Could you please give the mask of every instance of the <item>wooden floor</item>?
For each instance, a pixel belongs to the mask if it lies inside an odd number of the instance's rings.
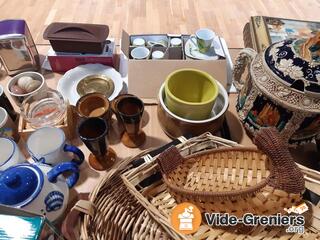
[[[217,33],[225,38],[230,47],[243,47],[242,34],[242,29],[244,25],[252,15],[262,15],[309,20],[320,21],[320,0],[0,0],[0,19],[13,18],[21,18],[26,19],[37,44],[46,43],[42,36],[43,31],[47,25],[54,21],[101,23],[110,25],[112,37],[119,38],[123,28],[130,33],[193,33],[197,29],[201,27],[208,27],[214,29]]]

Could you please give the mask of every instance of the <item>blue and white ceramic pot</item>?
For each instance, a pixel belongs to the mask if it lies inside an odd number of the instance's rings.
[[[79,170],[77,165],[72,162],[65,162],[54,167],[44,164],[27,164],[29,163],[15,165],[1,172],[0,173],[0,204],[22,209],[37,214],[46,216],[49,220],[53,222],[61,216],[66,208],[69,196],[69,188],[73,187],[79,178]],[[68,178],[64,178],[61,174],[65,172],[71,172]]]
[[[240,119],[249,133],[253,136],[260,127],[268,127],[273,126],[277,128],[284,139],[291,143],[297,144],[306,142],[320,137],[320,32],[314,36],[308,39],[291,39],[278,42],[273,44],[260,53],[257,53],[252,49],[247,48],[242,50],[236,60],[233,73],[234,83],[239,92],[237,105],[237,109]],[[249,71],[246,81],[242,81],[241,77],[247,66]]]

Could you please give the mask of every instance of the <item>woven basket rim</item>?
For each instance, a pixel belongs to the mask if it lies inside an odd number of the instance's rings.
[[[234,198],[250,195],[255,193],[267,185],[269,180],[272,175],[272,169],[269,176],[265,179],[253,186],[247,187],[243,189],[239,190],[221,192],[201,191],[194,191],[188,190],[178,187],[167,180],[166,174],[163,174],[163,180],[167,186],[177,193],[183,194],[195,197],[219,198],[223,197]],[[267,155],[257,149],[253,147],[246,147],[222,147],[217,149],[213,149],[207,150],[190,155],[185,159],[185,161],[191,158],[193,158],[208,154],[213,152],[215,153],[229,151],[229,152],[236,151],[250,151],[254,152],[259,153],[266,156],[266,160],[269,159]]]

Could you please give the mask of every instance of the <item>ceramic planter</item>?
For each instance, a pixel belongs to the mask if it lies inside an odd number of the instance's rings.
[[[313,38],[307,39],[292,39],[279,42],[268,47],[264,52],[257,54],[254,50],[246,48],[242,50],[237,58],[233,73],[235,86],[239,92],[237,104],[237,109],[240,119],[249,133],[254,135],[256,131],[262,127],[266,127],[275,126],[281,133],[282,137],[291,143],[303,143],[319,137],[320,131],[320,63],[319,52],[320,44],[318,35]],[[250,72],[245,82],[240,79],[247,66]]]

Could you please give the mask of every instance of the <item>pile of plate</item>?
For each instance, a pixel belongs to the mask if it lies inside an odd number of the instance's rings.
[[[82,65],[67,71],[59,81],[58,83],[57,90],[68,100],[71,105],[75,106],[79,98],[84,95],[89,93],[98,92],[103,94],[107,96],[110,101],[119,95],[123,88],[124,83],[122,78],[119,72],[117,72],[114,68],[100,64],[85,64],[87,65]]]

